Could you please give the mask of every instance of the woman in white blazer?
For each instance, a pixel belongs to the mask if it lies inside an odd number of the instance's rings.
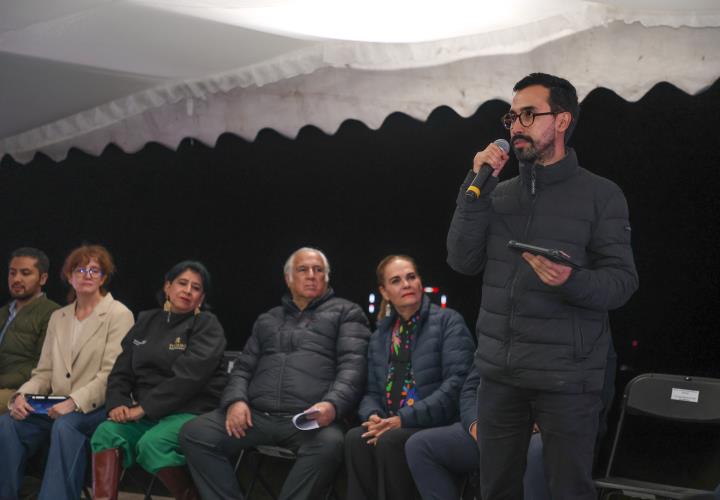
[[[3,446],[3,458],[0,462],[0,498],[17,498],[23,477],[26,460],[49,442],[49,451],[39,496],[39,500],[64,498],[74,500],[80,498],[87,464],[87,442],[97,426],[107,418],[104,406],[107,378],[121,349],[120,342],[134,322],[132,313],[121,303],[115,300],[106,288],[114,269],[113,259],[104,247],[97,245],[84,245],[72,251],[65,261],[62,271],[62,279],[71,285],[70,304],[54,312],[50,319],[39,362],[28,381],[20,387],[8,405],[10,412],[0,417],[0,441]],[[62,398],[44,410],[31,395],[52,395]]]

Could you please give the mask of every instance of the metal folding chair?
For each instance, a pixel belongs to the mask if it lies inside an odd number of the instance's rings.
[[[257,458],[251,472],[251,477],[245,497],[248,500],[250,500],[253,490],[258,483],[272,499],[277,500],[278,492],[275,492],[267,479],[262,474],[262,468],[267,457],[291,461],[295,461],[297,458],[296,454],[291,450],[283,447],[266,445],[258,445],[251,449],[242,452],[237,461],[235,467],[236,475],[240,464],[249,452],[256,452]],[[333,500],[339,498],[335,491],[334,486],[331,486],[323,500]]]
[[[685,423],[691,425],[720,424],[720,379],[683,376],[651,373],[639,375],[630,381],[625,388],[619,420],[613,443],[605,476],[595,481],[596,485],[605,498],[620,492],[626,496],[649,499],[679,499],[695,495],[706,495],[712,492],[679,485],[667,484],[614,475],[619,444],[624,436],[627,415],[641,416],[654,420]],[[666,471],[665,477],[672,477],[672,471]],[[663,439],[664,435],[657,438]]]

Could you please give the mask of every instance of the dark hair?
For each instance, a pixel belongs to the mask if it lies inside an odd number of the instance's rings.
[[[565,143],[567,143],[577,124],[580,111],[576,89],[568,80],[553,75],[542,73],[531,73],[516,83],[512,92],[516,92],[533,85],[540,85],[550,90],[549,101],[548,100],[552,112],[570,112],[572,118],[565,135]]]
[[[35,266],[41,275],[44,273],[48,273],[50,265],[48,256],[41,250],[31,247],[22,247],[13,251],[8,262],[8,265],[12,259],[18,257],[28,257],[36,260]]]
[[[192,260],[185,260],[176,264],[169,270],[165,273],[164,282],[172,282],[186,270],[190,270],[198,274],[202,280],[203,292],[206,298],[209,296],[211,289],[211,276],[205,265],[201,262]],[[165,299],[165,293],[161,290],[158,296],[161,305]],[[203,308],[207,302],[203,301]]]
[[[420,276],[416,262],[412,257],[401,254],[393,254],[385,257],[378,263],[376,270],[377,286],[384,286],[385,275],[384,277],[385,268],[392,262],[396,260],[403,260],[409,262],[413,267],[417,275]],[[386,315],[387,308],[392,306],[389,301],[387,301],[383,296],[378,310],[377,319],[379,321],[383,319]]]
[[[103,273],[104,280],[100,288],[100,292],[103,296],[107,294],[107,288],[112,276],[115,272],[115,267],[112,256],[104,246],[95,244],[96,245],[82,245],[73,250],[66,258],[61,271],[61,278],[63,282],[68,283],[71,275],[76,268],[86,265],[93,259],[97,261]],[[76,294],[72,286],[68,293],[68,302],[72,302],[76,298]]]

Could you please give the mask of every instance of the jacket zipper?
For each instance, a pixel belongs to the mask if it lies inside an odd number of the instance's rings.
[[[511,374],[511,354],[514,341],[513,328],[515,308],[514,296],[515,292],[515,287],[519,279],[519,274],[520,266],[516,265],[514,274],[510,290],[510,296],[511,306],[509,323],[510,331],[510,337],[506,357],[506,371]],[[530,209],[524,231],[522,241],[527,243],[527,238],[534,214],[534,208],[536,200],[536,165],[533,163],[530,168],[530,192],[531,198]]]
[[[278,346],[283,355],[282,358],[282,363],[280,367],[280,371],[277,382],[277,389],[276,410],[279,411],[281,403],[282,395],[282,386],[284,371],[285,366],[287,358],[287,354],[290,349],[290,343],[283,337],[281,337],[280,340],[282,344]],[[299,324],[299,320],[302,319],[302,311],[300,311],[298,315],[298,321],[295,322]]]

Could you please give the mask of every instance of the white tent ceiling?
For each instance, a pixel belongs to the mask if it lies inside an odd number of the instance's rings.
[[[720,2],[716,0],[600,0],[505,0],[491,3],[474,0],[416,1],[285,0],[1,0],[0,5],[0,157],[6,153],[25,163],[38,151],[60,161],[72,146],[97,155],[111,142],[130,152],[153,140],[173,148],[186,136],[212,144],[225,131],[250,139],[266,126],[293,137],[303,125],[312,124],[332,134],[345,119],[354,118],[376,128],[394,110],[423,120],[436,107],[446,104],[467,117],[489,98],[509,99],[513,83],[532,70],[564,75],[576,85],[581,97],[601,85],[630,100],[638,99],[658,81],[668,81],[693,94],[720,78]]]

